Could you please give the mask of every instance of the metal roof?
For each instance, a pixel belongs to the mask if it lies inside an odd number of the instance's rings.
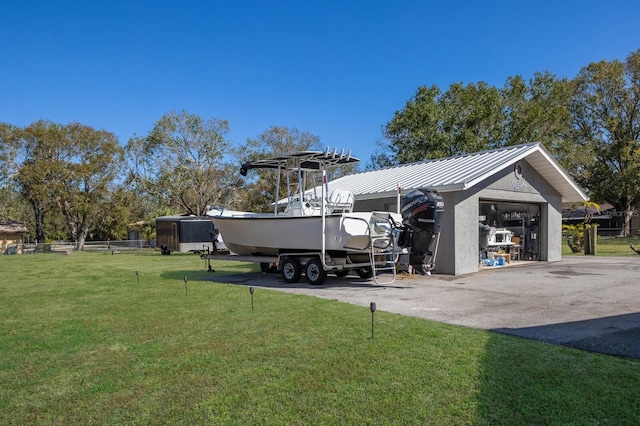
[[[26,233],[29,231],[24,224],[20,222],[13,220],[0,220],[0,233],[9,234],[17,234]]]
[[[560,193],[564,202],[580,202],[588,199],[584,193],[542,145],[536,142],[475,153],[396,166],[378,170],[357,173],[339,178],[329,183],[330,190],[342,187],[350,189],[358,200],[372,199],[395,196],[398,185],[404,190],[428,187],[443,192],[466,190],[473,187],[480,182],[506,168],[511,167],[523,158]]]

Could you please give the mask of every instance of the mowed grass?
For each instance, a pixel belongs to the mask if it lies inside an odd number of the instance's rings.
[[[605,236],[599,236],[597,242],[597,256],[614,257],[640,257],[639,255],[631,250],[630,245],[633,245],[636,249],[640,249],[640,237],[627,237]],[[573,253],[564,239],[563,238],[562,247],[562,255],[585,255],[582,253]]]
[[[607,356],[499,334],[404,317],[378,310],[375,314],[375,338],[371,337],[370,309],[312,297],[295,295],[257,288],[254,295],[254,310],[247,286],[215,283],[201,278],[257,270],[254,264],[216,263],[216,275],[207,272],[203,261],[191,254],[164,256],[150,252],[135,254],[88,253],[0,256],[0,424],[271,424],[275,425],[332,424],[435,424],[640,424],[640,361]]]

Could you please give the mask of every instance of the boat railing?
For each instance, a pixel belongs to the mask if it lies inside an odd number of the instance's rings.
[[[371,216],[368,220],[363,217],[345,215],[343,220],[346,228],[346,221],[352,221],[361,222],[365,227],[353,226],[354,229],[360,228],[364,233],[360,235],[353,235],[349,240],[349,244],[348,248],[359,250],[366,250],[369,254],[369,262],[373,278],[376,284],[389,284],[395,281],[396,277],[396,264],[401,252],[398,249],[395,243],[396,237],[394,233],[395,225],[387,212],[373,212]],[[381,279],[381,272],[390,272],[391,279],[383,282]]]
[[[336,188],[325,200],[325,210],[326,214],[347,213],[352,213],[355,200],[353,192],[344,188]],[[306,203],[317,210],[317,214],[320,214],[322,207],[322,196],[312,196],[309,194]]]
[[[328,214],[340,212],[349,213],[353,212],[354,200],[354,196],[353,192],[345,188],[338,188],[334,190],[329,196],[326,203],[327,209]]]

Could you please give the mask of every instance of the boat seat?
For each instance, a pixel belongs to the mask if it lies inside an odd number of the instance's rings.
[[[341,212],[346,213],[351,213],[353,210],[354,200],[354,196],[353,192],[345,188],[338,188],[333,190],[329,197],[327,201],[327,210],[329,214]]]

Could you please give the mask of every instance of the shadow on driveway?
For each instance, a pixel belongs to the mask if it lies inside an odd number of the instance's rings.
[[[586,320],[540,326],[517,328],[500,328],[491,330],[497,332],[571,347],[605,354],[640,359],[640,313],[625,314]]]

